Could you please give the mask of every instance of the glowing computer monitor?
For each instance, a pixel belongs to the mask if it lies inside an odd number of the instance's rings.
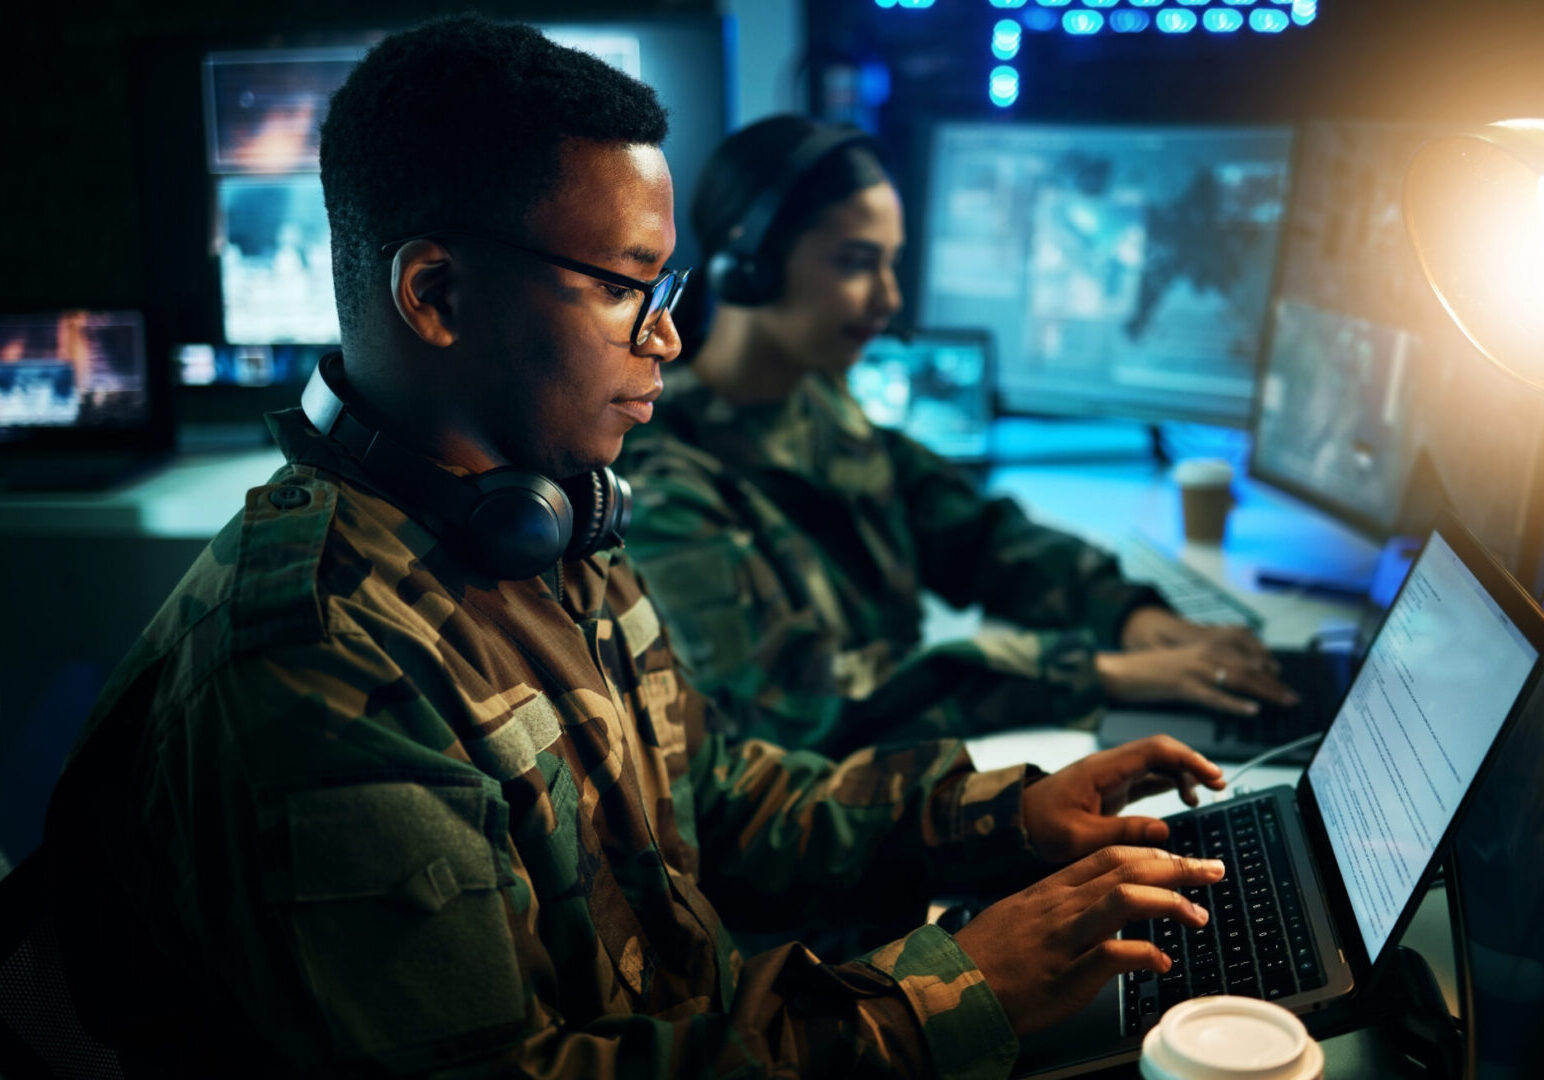
[[[1412,254],[1401,215],[1401,190],[1408,159],[1433,130],[1420,125],[1325,120],[1305,125],[1300,137],[1295,180],[1261,364],[1251,472],[1380,539],[1395,533],[1423,534],[1442,507],[1447,506],[1510,566],[1515,565],[1521,531],[1522,471],[1519,467],[1539,436],[1540,402],[1510,385],[1505,374],[1482,360],[1441,310]]]
[[[1005,412],[1192,420],[1244,427],[1249,419],[1258,350],[1289,182],[1292,130],[1278,126],[1125,127],[952,122],[939,123],[932,132],[922,244],[920,319],[924,324],[988,327],[997,340],[999,403]]]
[[[139,312],[73,310],[29,315],[0,315],[0,441],[16,441],[39,431],[67,432],[125,430],[141,427],[149,417],[150,402],[143,323]]]
[[[872,422],[900,431],[941,456],[962,463],[984,463],[991,457],[991,435],[994,416],[992,339],[988,332],[971,330],[927,329],[901,336],[887,335],[873,339],[848,374],[848,386]]]

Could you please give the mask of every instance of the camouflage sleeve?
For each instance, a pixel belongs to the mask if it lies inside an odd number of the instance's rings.
[[[224,993],[254,1026],[280,1041],[286,1069],[298,1074],[567,1077],[1005,1075],[1017,1045],[1000,1006],[970,961],[946,934],[928,928],[866,960],[833,967],[793,944],[749,960],[734,976],[724,1002],[698,996],[663,1016],[613,1009],[582,1023],[569,1015],[597,1011],[590,997],[608,987],[606,964],[590,980],[558,961],[576,924],[561,897],[538,898],[522,851],[541,852],[554,810],[545,800],[521,806],[493,779],[460,760],[451,725],[412,684],[437,677],[432,667],[406,672],[363,637],[334,636],[328,648],[292,647],[215,672],[183,708],[228,719],[220,725],[169,725],[142,815],[162,839],[164,877],[192,953],[217,967]]]
[[[698,687],[714,699],[729,734],[839,755],[880,739],[915,739],[986,732],[1031,723],[1092,724],[1103,697],[1094,667],[1095,633],[1055,615],[1055,602],[1019,605],[1026,617],[1043,613],[1058,629],[996,630],[896,657],[889,641],[876,641],[865,651],[845,650],[826,626],[843,618],[821,620],[820,576],[805,581],[780,568],[800,565],[807,542],[775,530],[793,528],[773,510],[762,516],[777,527],[759,530],[719,493],[714,474],[692,449],[666,437],[650,443],[629,462],[638,497],[626,549],[646,578],[678,654]],[[952,553],[953,566],[939,570],[937,552],[945,537],[926,515],[951,512],[989,539],[999,533],[993,519],[1005,516],[1042,541],[1065,540],[1064,562],[1082,556],[1098,564],[1086,577],[1136,600],[1148,594],[1120,583],[1107,556],[1068,536],[1031,526],[1015,508],[985,502],[946,469],[936,507],[927,482],[911,484],[926,569],[933,576],[966,575],[977,562]],[[974,581],[945,597],[962,605],[974,602],[974,590],[1015,592],[1022,584],[997,552],[988,551],[980,561],[1006,575],[1000,582]],[[1026,576],[1043,573],[1034,560],[1025,560]],[[882,678],[862,679],[853,673],[883,671]]]
[[[794,923],[843,906],[848,899],[871,904],[876,896],[909,896],[920,902],[935,895],[1022,886],[1044,869],[1033,862],[1022,821],[1022,788],[1044,774],[1031,765],[976,772],[961,741],[943,740],[861,750],[840,761],[755,741],[734,745],[712,735],[696,750],[691,767],[697,813],[695,822],[707,892],[746,923]]]
[[[963,475],[935,454],[900,433],[880,429],[890,448],[900,486],[915,526],[924,583],[944,599],[961,608],[979,602],[986,613],[1026,627],[1090,627],[1099,647],[1117,647],[1126,617],[1139,605],[1167,606],[1152,588],[1123,581],[1115,557],[1071,534],[1031,522],[1011,498],[985,499]],[[1051,648],[1055,636],[1047,634],[1040,643],[1043,651]]]

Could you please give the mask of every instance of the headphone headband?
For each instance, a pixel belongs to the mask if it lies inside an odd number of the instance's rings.
[[[836,127],[818,127],[807,135],[796,145],[772,180],[760,190],[740,218],[738,231],[724,250],[737,257],[753,260],[760,252],[767,233],[784,202],[802,177],[827,156],[850,144],[863,143],[873,144],[873,138],[860,130]]]

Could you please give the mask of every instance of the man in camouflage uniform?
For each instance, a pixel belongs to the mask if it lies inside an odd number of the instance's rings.
[[[59,782],[45,841],[62,939],[84,1016],[147,1075],[675,1076],[680,1075],[1007,1075],[1023,1033],[1066,1015],[1118,970],[1169,967],[1154,946],[1112,937],[1129,918],[1205,919],[1177,890],[1218,879],[1222,865],[1133,846],[1163,839],[1160,821],[1104,815],[1165,783],[1221,785],[1217,767],[1169,739],[1097,754],[1048,777],[1028,767],[977,773],[958,742],[942,741],[831,760],[755,741],[733,746],[704,723],[710,704],[683,679],[647,595],[618,552],[573,556],[523,579],[489,575],[449,528],[294,410],[272,418],[287,463],[205,550],[114,678]],[[674,242],[662,113],[647,88],[530,30],[463,17],[385,39],[337,93],[323,133],[322,168],[332,226],[349,400],[395,439],[459,476],[511,465],[565,478],[609,462],[679,343],[668,311],[651,323],[640,291],[602,289],[623,268],[655,275]],[[1014,885],[1078,856],[1080,860],[993,906],[954,936],[924,926],[854,962],[831,966],[796,944],[746,959],[721,927],[719,905],[769,909],[796,921],[820,906],[863,904],[868,889]],[[488,230],[517,230],[525,250],[470,233],[480,217]]]

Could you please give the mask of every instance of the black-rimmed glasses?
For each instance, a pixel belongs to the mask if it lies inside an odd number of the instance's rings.
[[[555,266],[582,274],[600,281],[640,293],[641,301],[630,337],[634,347],[643,345],[652,334],[664,312],[673,310],[691,273],[691,268],[665,268],[651,281],[645,281],[577,260],[532,247],[499,232],[480,229],[450,228],[424,233],[383,244],[380,250],[382,254],[390,254],[406,244],[415,240],[460,235],[486,239],[530,255]]]

